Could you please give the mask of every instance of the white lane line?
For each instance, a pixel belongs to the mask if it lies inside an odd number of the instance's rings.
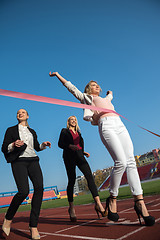
[[[59,216],[57,217],[56,213],[55,215],[42,216],[44,217],[42,218],[54,218],[58,219],[58,217],[60,218],[63,217],[68,217],[69,219],[69,215],[67,214],[61,215]],[[92,213],[90,214],[78,214],[78,218],[80,216],[95,216],[96,214],[97,213]]]
[[[45,232],[39,232],[39,234],[43,234],[45,235],[41,235],[41,239],[42,237],[53,236],[59,237],[74,238],[82,239],[93,240],[115,240],[117,239],[107,238],[99,238],[91,237],[83,236],[79,236],[64,234],[51,233]],[[19,231],[24,232],[31,232],[28,230],[20,229],[16,229]]]
[[[97,218],[96,220],[92,220],[81,224],[70,227],[65,229],[61,230],[55,232],[56,234],[61,232],[69,230],[75,228],[86,225],[93,222],[97,221]]]
[[[57,231],[54,233],[56,234],[66,231],[76,228],[82,226],[86,225],[93,222],[97,221],[98,219],[94,220],[93,220],[86,222],[85,223],[74,226],[64,229]],[[129,208],[120,212],[121,213],[131,210],[134,212],[133,210],[133,206],[132,208]],[[153,202],[153,200],[152,200],[147,203],[149,203]],[[153,211],[152,209],[151,211]],[[137,221],[136,223],[138,223]]]
[[[61,234],[53,233],[39,232],[42,234],[56,236],[62,237],[75,238],[79,239],[94,240],[122,240],[142,230],[148,226],[142,226],[144,227],[140,227],[140,228],[129,233],[121,237],[116,239],[106,238],[99,238],[84,236],[71,235]],[[155,222],[158,222],[160,219],[159,217]]]
[[[112,226],[118,225],[116,226],[121,225],[131,225],[129,226],[134,225],[139,223],[139,220],[137,220],[134,222],[129,221],[131,220],[123,219],[123,221],[119,222],[120,221],[116,222],[111,221],[104,223],[107,225],[114,225]]]
[[[126,238],[142,230],[148,226],[142,226],[144,227],[140,227],[140,228],[129,233],[115,240],[121,240]],[[160,220],[160,218],[159,218],[154,221],[157,222]]]
[[[117,240],[121,240],[126,238],[144,229],[145,227],[146,226],[142,227],[127,234],[117,239]]]
[[[30,232],[30,230],[20,229],[11,228],[11,229],[16,230],[23,232],[31,233]],[[42,238],[48,236],[46,235],[41,235],[40,237]]]
[[[126,209],[122,211],[119,212],[121,213],[127,212],[134,209],[133,208],[133,207]],[[160,198],[156,199],[155,199],[148,202],[145,202],[146,205],[151,203],[157,200],[160,200]],[[149,209],[148,211],[150,211]]]
[[[156,207],[160,205],[160,203],[153,205],[152,206],[152,207]]]
[[[151,201],[144,203],[146,204],[153,203],[151,202],[159,201],[160,199],[160,198],[156,198],[158,199],[149,200]],[[145,199],[144,198],[144,200],[145,200]]]
[[[82,236],[73,235],[61,234],[53,233],[43,232],[39,232],[39,234],[43,234],[45,235],[41,235],[41,239],[42,237],[51,236],[56,236],[60,237],[73,238],[81,239],[92,240],[115,240],[117,239],[105,238],[98,238],[94,237]],[[20,229],[16,229],[19,231],[24,232],[31,232],[28,230]]]
[[[41,234],[45,234],[44,236],[50,235],[57,236],[66,237],[82,239],[100,240],[121,240],[131,235],[132,235],[137,232],[141,231],[142,229],[146,228],[146,226],[142,227],[141,228],[131,232],[117,239],[100,238],[87,237],[83,236],[78,236],[62,234],[58,234],[58,233],[69,230],[75,228],[79,227],[80,226],[86,225],[92,222],[94,222],[100,219],[94,219],[96,220],[89,221],[82,224],[77,225],[72,227],[61,230],[54,233],[38,232]],[[120,212],[121,213],[128,211],[132,209],[133,211],[133,207],[131,208],[129,208]],[[152,200],[152,201],[147,202],[147,204],[154,202],[156,200]],[[20,231],[29,232],[28,230],[23,230],[19,229]],[[156,222],[160,220],[160,218],[159,218],[154,221]],[[158,211],[156,210],[150,210],[153,211]],[[158,200],[160,199],[155,199]]]
[[[160,209],[151,209],[153,210],[148,210],[148,212],[157,212],[155,211],[159,212],[160,210]]]
[[[41,235],[42,233],[41,238],[44,237],[49,236],[47,235],[52,236],[56,236],[60,237],[73,238],[79,239],[94,240],[122,240],[142,230],[148,226],[143,226],[138,229],[126,234],[127,235],[125,235],[121,237],[116,239],[106,238],[99,238],[84,236],[71,235],[63,234],[59,234],[57,233],[61,231],[58,231],[54,233],[43,232],[39,232]],[[19,229],[18,229],[19,231],[26,232],[30,232],[29,230]],[[154,221],[156,222],[160,221],[160,218],[159,218]],[[84,225],[86,224],[90,222],[88,222],[80,225]],[[92,220],[94,221],[89,221],[91,222],[98,221],[96,220]],[[80,226],[79,224],[78,226],[74,226],[76,227]],[[110,223],[111,225],[113,224],[111,223]]]
[[[99,238],[93,237],[83,236],[71,235],[61,234],[49,233],[51,234],[43,232],[43,234],[44,234],[48,235],[46,234],[53,236],[63,237],[72,238],[80,239],[93,240],[115,240],[117,239],[105,238]]]
[[[160,210],[160,209],[153,209],[151,210],[151,209],[147,211],[149,212],[159,212]],[[127,214],[135,213],[135,212],[132,207],[132,211],[125,212]],[[119,212],[122,213],[123,213],[123,212]]]
[[[120,213],[129,212],[127,211],[133,210],[133,207],[126,209],[119,212]]]

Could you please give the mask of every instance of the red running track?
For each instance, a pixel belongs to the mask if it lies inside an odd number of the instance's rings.
[[[156,221],[155,225],[151,227],[140,226],[137,216],[133,208],[133,199],[123,200],[118,201],[118,211],[120,218],[118,222],[114,223],[110,221],[106,218],[101,219],[97,219],[96,211],[95,213],[94,209],[94,205],[92,204],[76,206],[76,213],[79,220],[75,223],[70,222],[67,212],[67,207],[52,209],[41,210],[41,213],[38,228],[42,239],[47,240],[68,240],[66,239],[100,240],[160,240],[160,195],[153,196],[145,197],[145,202],[150,214],[155,217]],[[15,217],[13,221],[10,236],[5,238],[12,240],[21,240],[30,239],[30,234],[28,228],[29,216],[29,212],[18,212]],[[1,229],[2,224],[3,220],[5,214],[0,214],[0,239],[5,239]]]

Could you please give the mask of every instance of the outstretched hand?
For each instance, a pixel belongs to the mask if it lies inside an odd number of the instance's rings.
[[[53,72],[51,73],[50,71],[49,76],[51,77],[56,76],[57,72]]]

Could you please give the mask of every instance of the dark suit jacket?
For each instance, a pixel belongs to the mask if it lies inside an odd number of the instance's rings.
[[[74,153],[74,151],[69,148],[70,143],[71,144],[74,144],[72,134],[71,134],[69,129],[65,128],[64,127],[61,131],[58,143],[58,146],[63,149],[63,158],[66,158],[71,157]],[[80,132],[78,132],[78,133],[80,137],[80,143],[79,143],[82,148],[83,153],[84,151],[84,142]]]
[[[27,145],[25,143],[23,146],[19,147],[15,147],[13,151],[9,153],[8,152],[8,145],[13,142],[14,142],[19,139],[20,141],[20,138],[18,128],[18,123],[17,125],[10,127],[7,129],[5,134],[2,146],[2,149],[1,149],[4,154],[5,157],[8,163],[11,162],[12,162],[18,158],[21,153],[22,152],[26,149]],[[41,151],[38,140],[37,141],[37,136],[36,132],[32,129],[28,127],[29,131],[32,133],[34,141],[34,149],[37,151]]]

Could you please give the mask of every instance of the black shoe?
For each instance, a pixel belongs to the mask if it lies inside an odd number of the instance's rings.
[[[71,209],[69,207],[68,211],[70,218],[71,222],[76,222],[77,221],[77,217],[76,216],[71,214]]]
[[[97,207],[99,206],[95,205],[95,210],[99,219],[100,219],[99,213],[103,216],[101,217],[106,217],[107,216],[107,212],[106,211],[102,211]]]
[[[106,201],[106,206],[105,211],[109,210],[108,211],[108,219],[112,221],[117,222],[119,218],[119,215],[116,213],[111,212],[109,205],[110,201],[110,199],[116,199],[116,197],[113,197],[111,196],[107,198]]]
[[[154,217],[149,215],[150,216],[143,216],[142,211],[142,210],[137,207],[136,202],[143,200],[144,199],[139,199],[135,201],[134,210],[136,211],[140,224],[141,225],[142,225],[141,221],[140,216],[142,217],[144,221],[146,226],[151,226],[155,224],[155,218]]]

